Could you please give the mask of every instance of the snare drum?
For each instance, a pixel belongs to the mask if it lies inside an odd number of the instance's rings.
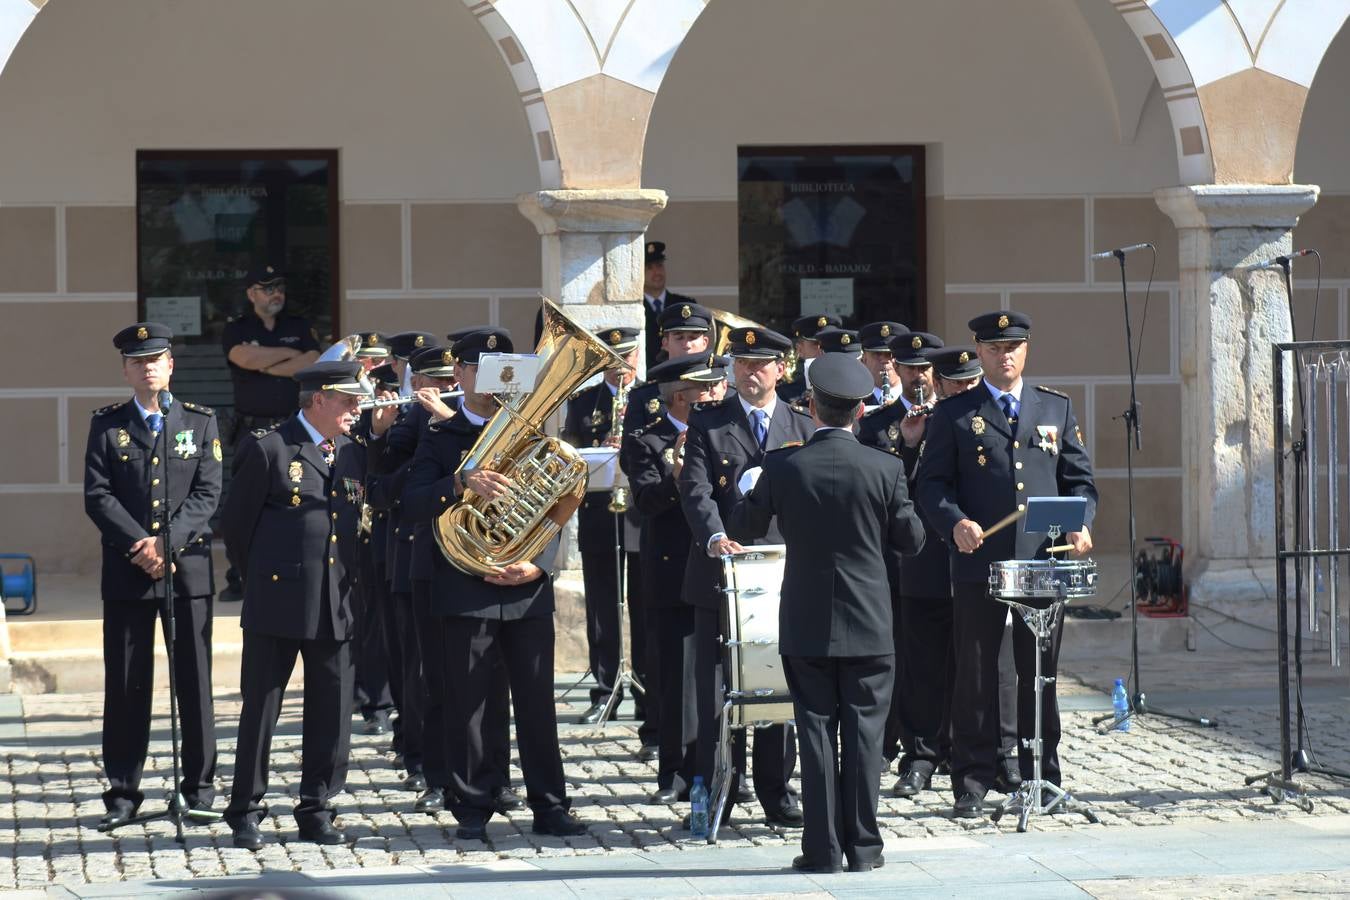
[[[990,563],[990,595],[1001,600],[1011,600],[1032,598],[1053,599],[1061,596],[1061,587],[1065,599],[1090,597],[1096,594],[1097,566],[1093,560],[1071,560],[1036,559],[1032,560],[1012,560]]]
[[[779,648],[779,608],[785,561],[785,546],[766,544],[723,558],[723,591],[725,598],[725,630],[727,699],[731,701],[730,722],[733,728],[787,723],[794,719],[794,710],[786,680]]]

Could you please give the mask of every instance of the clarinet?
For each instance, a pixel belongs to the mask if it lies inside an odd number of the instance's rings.
[[[611,424],[609,437],[621,439],[623,434],[623,414],[627,404],[630,385],[624,382],[621,376],[619,385],[613,398],[611,412]],[[615,514],[625,513],[629,507],[628,489],[626,485],[616,485],[612,488],[610,501],[607,506],[608,511]]]
[[[925,403],[925,395],[922,382],[915,386],[916,401],[906,413],[905,418],[912,418],[926,415],[931,412],[936,401]]]

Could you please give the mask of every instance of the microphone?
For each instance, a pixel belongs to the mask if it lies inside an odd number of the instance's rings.
[[[1285,267],[1289,265],[1292,260],[1296,258],[1313,254],[1314,250],[1305,248],[1297,250],[1286,256],[1279,256],[1272,259],[1248,267],[1253,270],[1259,270],[1277,267]]]
[[[159,390],[157,397],[158,403],[162,414],[167,416],[168,412],[174,401],[173,395],[167,390]]]
[[[1092,260],[1100,260],[1109,259],[1115,257],[1122,257],[1127,254],[1145,248],[1155,249],[1153,244],[1148,242],[1134,244],[1119,248],[1110,250],[1102,251],[1092,254],[1089,258]]]

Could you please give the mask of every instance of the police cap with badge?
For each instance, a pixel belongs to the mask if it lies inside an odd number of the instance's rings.
[[[140,322],[123,329],[116,334],[113,339],[114,346],[118,349],[123,357],[131,358],[157,356],[171,349],[173,333],[169,327],[156,322]]]
[[[477,365],[480,356],[485,353],[509,353],[514,352],[510,331],[502,328],[493,327],[475,330],[457,340],[451,349],[455,358],[467,365]]]
[[[790,329],[794,339],[801,340],[815,341],[820,330],[831,327],[836,328],[842,327],[842,320],[836,316],[828,315],[806,315],[798,318],[792,322]]]
[[[391,364],[386,363],[373,368],[368,372],[367,376],[375,388],[381,390],[397,390],[400,385],[399,377]]]
[[[328,391],[349,395],[364,397],[368,396],[370,392],[369,382],[361,377],[363,369],[361,363],[355,360],[319,362],[300,370],[293,375],[294,380],[299,383],[301,391],[309,392]]]
[[[440,378],[453,378],[456,358],[451,348],[438,345],[432,345],[418,351],[410,361],[410,366],[413,373],[429,377]]]
[[[858,337],[863,351],[886,353],[892,352],[891,347],[891,342],[896,336],[905,334],[909,331],[903,324],[892,321],[879,321],[866,324],[858,332]]]
[[[983,314],[972,319],[967,323],[978,343],[988,343],[1008,341],[1024,341],[1029,339],[1032,322],[1031,318],[1025,314],[1013,311],[1000,311]]]
[[[391,354],[389,345],[381,334],[374,331],[358,333],[359,346],[354,352],[354,357],[358,359],[387,359]]]
[[[255,286],[270,287],[285,287],[285,272],[278,267],[268,264],[261,264],[249,270],[245,279],[245,285],[250,288]]]
[[[659,241],[648,241],[645,247],[645,264],[650,265],[657,263],[663,263],[666,259],[666,243]]]
[[[622,356],[639,346],[641,329],[627,326],[614,326],[598,329],[595,333],[609,349]],[[497,352],[508,352],[499,350]]]
[[[944,347],[928,351],[926,356],[939,376],[948,380],[963,381],[982,376],[983,371],[974,347],[966,346]]]
[[[816,339],[819,343],[822,351],[826,354],[837,353],[845,353],[853,355],[861,354],[861,344],[857,331],[835,327],[828,327],[817,332]],[[810,377],[814,385],[814,372]],[[811,366],[814,370],[815,363]]]
[[[386,341],[392,355],[398,359],[409,360],[418,352],[436,344],[436,339],[431,333],[420,331],[406,331],[389,336]]]
[[[910,332],[891,339],[890,346],[894,364],[918,367],[925,367],[932,364],[927,351],[944,346],[944,342],[936,335],[924,332]]]
[[[781,359],[792,347],[792,341],[780,333],[761,326],[733,328],[728,334],[728,342],[727,355],[733,358],[758,359]]]
[[[649,380],[658,383],[670,383],[680,381],[715,384],[725,379],[727,369],[731,363],[730,358],[710,353],[698,353],[675,357],[653,367],[648,373]]]
[[[713,315],[709,309],[697,303],[668,303],[657,317],[659,333],[679,331],[709,331],[713,324]]]
[[[813,363],[811,376],[812,390],[820,398],[843,402],[862,402],[871,398],[874,390],[874,380],[870,371],[851,355],[836,353],[826,355]]]

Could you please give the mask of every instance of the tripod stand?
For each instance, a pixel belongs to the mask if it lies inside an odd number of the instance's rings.
[[[628,607],[626,585],[629,576],[623,539],[624,513],[627,507],[625,502],[621,510],[614,504],[610,504],[615,523],[615,560],[618,591],[618,639],[619,657],[613,685],[600,717],[597,730],[602,734],[606,725],[617,706],[622,691],[626,687],[637,693],[646,694],[646,690],[632,668],[630,658],[622,637],[624,624],[628,617]]]
[[[1118,261],[1121,281],[1130,394],[1128,407],[1121,416],[1125,429],[1125,442],[1127,470],[1128,542],[1132,562],[1137,539],[1135,508],[1135,478],[1133,456],[1135,450],[1142,449],[1140,424],[1136,385],[1136,357],[1131,326],[1125,265],[1125,250],[1115,250],[1112,254]],[[1198,717],[1165,711],[1149,705],[1141,681],[1139,657],[1139,616],[1136,580],[1132,571],[1129,576],[1131,621],[1131,665],[1130,680],[1135,692],[1129,697],[1129,712],[1121,721],[1137,718],[1149,714],[1207,727],[1217,727],[1217,720],[1207,717]],[[1112,713],[1093,718],[1093,723],[1100,734],[1105,734],[1117,724]]]
[[[171,754],[171,793],[165,809],[137,815],[119,823],[98,825],[98,831],[107,833],[121,828],[167,818],[175,823],[175,840],[181,844],[185,843],[183,824],[185,819],[201,825],[219,821],[223,815],[214,811],[189,808],[181,789],[181,771],[175,647],[176,623],[174,604],[174,583],[173,546],[170,521],[172,509],[169,492],[169,466],[166,461],[160,479],[162,494],[160,501],[164,510],[162,533],[165,547],[164,576],[164,605],[161,610],[161,622],[167,660],[169,683]],[[160,391],[158,400],[163,418],[152,447],[152,454],[157,457],[161,452],[161,444],[168,426],[168,413],[173,400],[168,391]]]

